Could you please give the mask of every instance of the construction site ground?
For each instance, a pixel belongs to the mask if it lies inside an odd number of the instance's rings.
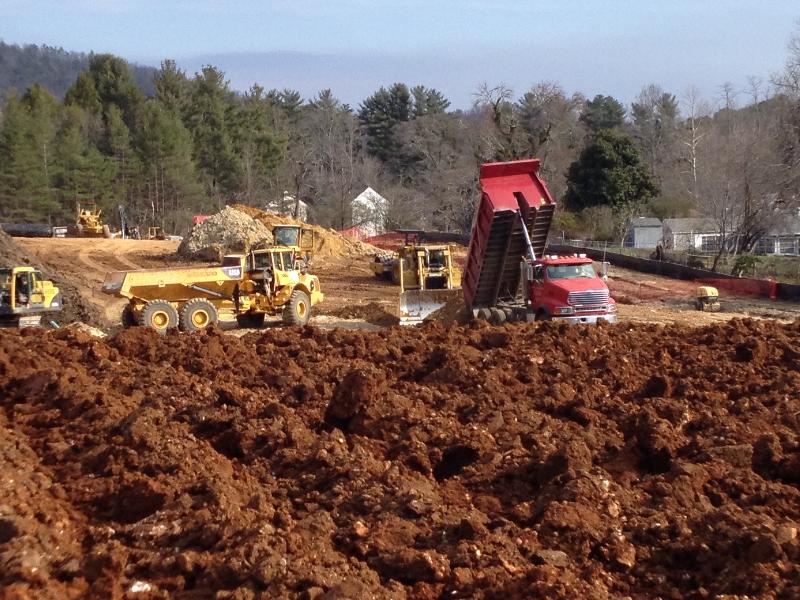
[[[84,301],[99,310],[104,322],[99,325],[111,330],[119,325],[121,311],[126,301],[103,294],[100,289],[107,271],[187,265],[173,255],[179,243],[170,241],[94,239],[16,238],[17,244],[46,267],[76,283]],[[617,268],[611,265],[608,284],[618,302],[620,319],[624,321],[655,323],[709,324],[737,317],[769,318],[790,321],[800,317],[800,304],[743,296],[732,296],[722,291],[722,311],[717,313],[699,312],[692,306],[697,284]],[[398,311],[398,287],[385,280],[376,279],[369,268],[370,256],[329,256],[315,261],[311,270],[320,277],[326,300],[317,308],[313,322],[321,327],[376,328],[396,323]],[[463,252],[457,258],[463,259]]]

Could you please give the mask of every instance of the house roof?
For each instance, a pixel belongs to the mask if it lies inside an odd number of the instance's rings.
[[[686,233],[690,232],[703,233],[718,233],[718,228],[713,219],[707,218],[700,217],[696,218],[683,218],[665,219],[663,222],[664,227],[669,229],[673,233]]]
[[[382,196],[370,187],[368,187],[351,201],[352,204],[358,204],[369,207],[385,206],[388,202],[387,199]]]
[[[654,227],[661,228],[662,224],[661,220],[657,218],[647,217],[636,217],[631,219],[630,226],[634,228],[643,227]]]

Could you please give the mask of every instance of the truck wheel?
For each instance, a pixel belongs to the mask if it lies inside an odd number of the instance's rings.
[[[197,298],[187,301],[181,309],[180,316],[180,328],[184,331],[191,332],[203,330],[210,325],[216,324],[218,320],[218,315],[215,306],[208,300],[201,298]]]
[[[535,319],[537,321],[547,321],[551,320],[551,318],[549,314],[543,309],[539,309],[536,314]]]
[[[501,325],[506,321],[506,316],[504,312],[498,308],[494,307],[490,309],[491,314],[490,321],[493,325]]]
[[[121,321],[122,325],[125,329],[139,325],[133,308],[131,304],[127,304],[123,309],[121,317]]]
[[[139,312],[139,325],[150,327],[159,333],[164,334],[169,329],[177,328],[178,322],[178,315],[176,309],[168,302],[164,300],[154,300],[147,303],[144,308]]]
[[[288,325],[305,325],[308,321],[310,317],[311,303],[308,295],[303,290],[295,289],[292,293],[289,301],[284,308],[283,317],[284,323]]]
[[[483,320],[489,321],[491,318],[491,313],[490,309],[486,308],[482,308],[477,310],[477,317]]]
[[[512,322],[516,320],[516,315],[513,309],[508,307],[502,309],[505,317],[505,321],[508,322]]]
[[[265,317],[265,313],[256,313],[248,312],[236,316],[237,324],[242,328],[259,328],[263,327]]]

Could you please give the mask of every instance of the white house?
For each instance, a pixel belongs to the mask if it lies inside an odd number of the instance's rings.
[[[352,219],[353,227],[358,229],[363,237],[370,237],[381,234],[386,232],[386,226],[388,211],[388,200],[379,194],[369,186],[364,191],[351,201]]]

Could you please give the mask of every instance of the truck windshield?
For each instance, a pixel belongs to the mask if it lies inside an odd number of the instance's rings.
[[[590,264],[584,264],[570,265],[553,265],[547,267],[547,277],[552,280],[561,279],[588,278],[593,278],[597,276],[592,265]]]
[[[432,250],[429,252],[428,265],[431,268],[440,268],[444,267],[445,263],[445,256],[443,250]]]
[[[297,227],[278,226],[273,229],[274,237],[274,244],[278,246],[298,246],[298,240],[300,229]]]

